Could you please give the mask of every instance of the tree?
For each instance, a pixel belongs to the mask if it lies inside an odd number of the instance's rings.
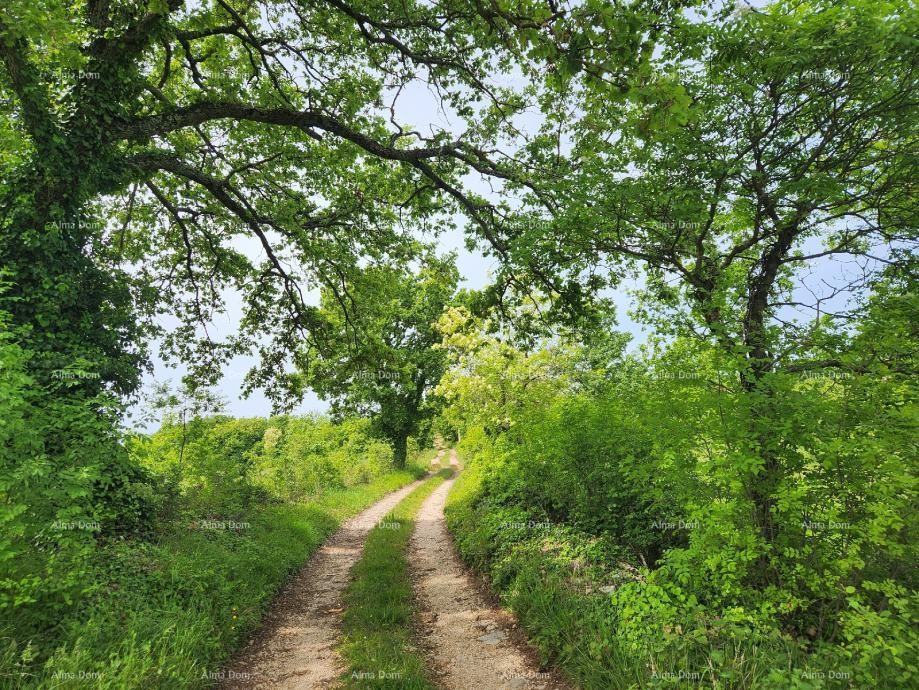
[[[302,372],[296,378],[323,398],[332,400],[334,413],[372,416],[377,432],[393,444],[396,466],[404,466],[407,453],[407,439],[422,430],[424,422],[432,418],[439,409],[439,399],[432,395],[447,367],[446,352],[436,347],[442,339],[436,323],[454,296],[459,277],[454,256],[440,258],[429,252],[416,272],[397,266],[375,266],[355,273],[337,289],[323,289],[319,314],[324,324],[318,345],[306,344],[296,354]]]
[[[183,466],[184,453],[188,437],[188,423],[206,416],[220,414],[226,406],[226,399],[208,388],[195,387],[194,382],[185,379],[175,392],[168,381],[155,384],[147,399],[146,422],[160,421],[161,426],[174,425],[181,427],[181,434],[178,455],[178,463],[180,470]],[[160,420],[155,419],[157,412],[161,415]]]
[[[342,1],[234,0],[87,0],[83,2],[12,0],[0,4],[0,272],[10,285],[0,293],[0,311],[9,313],[9,332],[30,355],[23,366],[42,394],[33,404],[50,410],[58,400],[99,412],[103,393],[123,398],[137,392],[152,336],[162,335],[166,353],[185,360],[195,385],[212,384],[228,356],[258,349],[261,363],[247,380],[284,405],[290,392],[277,384],[297,347],[322,326],[316,307],[303,295],[320,286],[332,286],[359,264],[409,260],[415,248],[406,228],[423,229],[446,209],[448,198],[477,216],[481,205],[455,182],[469,168],[491,169],[486,157],[466,139],[440,129],[424,135],[405,125],[402,95],[417,78],[433,86],[443,107],[467,112],[501,108],[506,96],[483,77],[499,46],[489,29],[522,20],[516,14],[482,11],[461,1],[442,8],[414,2],[387,4]],[[47,452],[57,458],[95,443],[117,445],[116,416],[106,414],[107,431],[91,441],[65,425],[42,426]],[[211,337],[211,320],[233,292],[245,301],[240,331],[221,343]],[[98,472],[102,480],[131,475],[122,452],[100,452],[109,465]],[[154,319],[164,311],[179,318],[179,326],[167,332]],[[55,372],[87,373],[64,379]]]
[[[486,4],[457,0],[440,3],[289,0],[144,0],[72,2],[9,0],[0,10],[0,255],[15,284],[3,304],[18,325],[34,324],[39,378],[81,356],[100,372],[99,378],[82,382],[88,396],[105,386],[123,394],[135,390],[146,359],[144,344],[152,333],[164,334],[166,351],[188,361],[197,379],[215,378],[225,357],[258,348],[263,362],[251,381],[282,397],[272,386],[273,372],[282,371],[289,352],[317,326],[315,311],[302,294],[335,281],[359,260],[403,255],[405,227],[420,228],[443,210],[459,209],[489,238],[511,211],[463,188],[462,175],[471,171],[497,182],[519,175],[501,146],[484,143],[516,131],[512,118],[530,105],[520,94],[497,84],[521,62],[554,62],[575,67],[588,58],[617,73],[628,72],[652,45],[645,28],[666,24],[645,2],[572,8],[547,0]],[[435,127],[426,135],[405,125],[406,96],[418,81],[437,92],[435,106],[456,114],[461,133]],[[224,294],[236,291],[246,301],[240,333],[217,343],[209,335],[209,318],[223,307]],[[611,27],[627,49],[614,54],[592,48],[581,33],[594,24]],[[166,308],[180,318],[181,326],[165,334],[149,317]]]
[[[547,168],[538,195],[531,193],[529,211],[512,235],[502,237],[506,277],[538,283],[582,280],[587,297],[631,274],[643,282],[641,313],[667,333],[712,341],[735,362],[738,384],[756,409],[749,438],[752,463],[739,470],[753,506],[753,520],[767,544],[777,539],[774,498],[784,475],[781,456],[794,450],[784,442],[772,387],[777,376],[843,366],[841,352],[859,292],[871,282],[871,274],[915,246],[915,213],[916,71],[915,52],[908,49],[918,15],[908,2],[776,3],[763,10],[717,12],[704,23],[691,19],[675,26],[667,46],[635,72],[630,98],[587,73],[545,86],[557,103],[550,130],[531,148]],[[844,258],[855,270],[832,284],[831,267]],[[556,141],[571,136],[571,155],[558,155]],[[579,115],[568,128],[559,124],[574,105]]]
[[[383,102],[422,69],[442,88],[477,75],[480,58],[468,50],[470,36],[438,28],[434,12],[416,5],[367,11],[347,3],[209,2],[186,8],[182,0],[143,2],[30,3],[17,0],[0,9],[0,55],[3,105],[0,132],[12,150],[4,151],[0,203],[0,253],[14,284],[5,301],[17,324],[34,324],[34,339],[45,356],[44,373],[70,365],[76,356],[90,360],[101,376],[84,384],[88,395],[105,386],[125,394],[135,389],[145,356],[139,319],[167,304],[177,310],[183,325],[167,337],[167,347],[198,362],[194,372],[200,375],[236,347],[252,346],[251,333],[265,331],[282,340],[308,336],[314,313],[301,297],[301,287],[333,281],[338,266],[361,254],[378,256],[398,244],[398,218],[414,209],[420,216],[437,211],[432,192],[452,177],[452,162],[463,148],[440,132],[427,139],[379,116]],[[249,304],[241,337],[229,344],[209,343],[208,318],[221,304],[221,289],[240,289]],[[243,237],[256,239],[264,261],[250,260],[238,247]],[[135,277],[121,269],[133,264]]]

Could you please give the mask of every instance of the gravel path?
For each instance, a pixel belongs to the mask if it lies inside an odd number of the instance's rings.
[[[418,480],[387,496],[341,526],[311,558],[274,601],[261,630],[228,668],[221,673],[223,679],[218,687],[229,690],[278,688],[283,690],[333,687],[345,667],[336,650],[340,637],[342,610],[341,596],[349,581],[350,570],[360,558],[368,532],[423,480]]]
[[[556,674],[540,670],[534,653],[526,644],[511,614],[490,603],[460,561],[444,521],[444,507],[447,495],[453,483],[451,478],[440,486],[424,503],[416,519],[416,526],[410,547],[413,580],[419,609],[420,638],[440,686],[446,690],[565,690],[569,687]],[[454,450],[449,458],[454,470],[458,464]]]

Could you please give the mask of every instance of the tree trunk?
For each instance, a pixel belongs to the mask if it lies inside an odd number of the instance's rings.
[[[139,340],[139,325],[134,317],[130,291],[118,272],[97,264],[90,251],[93,237],[101,234],[102,223],[72,199],[78,195],[62,181],[45,181],[36,165],[33,170],[17,172],[10,190],[0,198],[0,224],[7,228],[0,238],[0,256],[11,275],[10,285],[0,292],[0,311],[9,311],[20,338],[33,355],[29,361],[29,372],[41,385],[56,386],[56,372],[73,368],[87,372],[66,380],[67,397],[92,397],[107,389],[119,394],[133,393],[139,383],[143,364],[142,348],[134,347]]]
[[[799,232],[797,222],[780,225],[774,203],[770,200],[767,207],[776,224],[776,241],[764,251],[760,259],[758,273],[751,275],[747,302],[743,322],[744,342],[748,355],[748,366],[742,377],[742,388],[748,396],[753,396],[752,434],[763,462],[762,472],[749,478],[748,493],[754,505],[753,519],[766,543],[773,543],[777,537],[777,530],[773,513],[776,491],[782,479],[782,470],[776,447],[779,441],[773,426],[773,392],[769,377],[773,370],[773,361],[770,351],[766,323],[769,310],[769,298],[774,288],[783,259],[788,253]]]
[[[768,383],[763,381],[764,374],[752,374],[753,378],[743,380],[743,387],[748,395],[754,395],[762,398],[753,402],[752,425],[751,434],[757,446],[756,451],[763,460],[762,470],[757,474],[749,478],[747,491],[754,508],[753,519],[763,539],[770,543],[776,539],[777,531],[773,514],[775,492],[781,479],[781,467],[776,455],[774,431],[768,427],[773,419],[771,400],[772,393],[767,389]]]
[[[744,341],[749,353],[748,367],[741,377],[742,388],[751,401],[750,437],[756,446],[754,450],[763,461],[762,469],[754,475],[747,477],[746,492],[752,504],[752,519],[761,537],[766,544],[774,544],[779,536],[774,513],[776,493],[782,481],[782,468],[777,446],[780,440],[776,435],[775,425],[774,392],[769,377],[774,369],[767,343],[765,319],[768,289],[761,285],[755,292],[744,321],[745,333]],[[764,554],[759,557],[754,573],[760,586],[767,586],[774,582],[775,574],[770,558]]]
[[[407,459],[407,446],[408,434],[400,434],[392,440],[394,452],[394,464],[397,469],[402,469],[405,467]]]

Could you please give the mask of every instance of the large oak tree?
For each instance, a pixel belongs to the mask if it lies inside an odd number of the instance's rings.
[[[520,135],[515,117],[529,105],[521,90],[508,88],[520,68],[528,76],[546,70],[560,75],[583,68],[620,79],[647,57],[676,3],[559,3],[554,0],[405,2],[351,0],[86,0],[78,2],[11,0],[0,6],[0,257],[12,283],[3,300],[17,324],[34,327],[34,346],[44,353],[34,364],[43,373],[79,362],[101,374],[82,383],[89,393],[102,386],[125,394],[136,387],[153,312],[177,314],[182,325],[166,337],[166,348],[191,363],[198,378],[214,375],[227,355],[260,346],[263,364],[251,383],[268,386],[297,340],[314,337],[314,313],[306,292],[317,287],[333,288],[357,257],[376,259],[405,252],[404,234],[445,209],[462,211],[489,245],[502,256],[507,246],[495,231],[511,217],[509,207],[466,190],[462,175],[472,171],[499,185],[509,177],[532,189],[534,176],[509,160],[507,141]],[[245,304],[240,333],[221,343],[209,337],[209,323],[224,294],[240,292]],[[421,85],[452,125],[414,132],[409,125]],[[612,36],[620,48],[611,52],[599,37]]]
[[[2,298],[16,325],[32,329],[32,346],[41,353],[33,363],[45,382],[49,372],[78,363],[100,375],[80,382],[89,394],[103,386],[122,394],[135,389],[143,362],[147,317],[160,310],[177,314],[182,325],[167,336],[166,345],[195,365],[195,374],[206,376],[231,352],[263,344],[262,381],[267,383],[295,341],[313,337],[314,311],[304,293],[321,285],[334,290],[343,271],[360,257],[373,260],[406,252],[405,232],[441,210],[441,193],[477,216],[481,203],[455,186],[458,175],[469,167],[491,171],[484,154],[449,131],[415,132],[403,127],[401,94],[419,77],[435,91],[442,107],[464,112],[502,107],[504,96],[482,77],[497,58],[487,33],[530,22],[530,10],[551,21],[553,12],[533,2],[518,15],[459,1],[444,4],[347,2],[340,0],[214,0],[209,2],[90,0],[75,3],[11,1],[0,7],[0,166],[0,260],[10,283]],[[241,292],[245,304],[241,333],[220,344],[208,335],[210,320],[228,291]]]
[[[323,398],[331,400],[334,413],[372,418],[377,432],[392,443],[397,467],[405,466],[408,438],[426,432],[425,425],[440,409],[440,398],[432,394],[448,366],[446,352],[438,347],[442,337],[436,323],[453,300],[459,276],[453,256],[439,257],[430,253],[423,256],[417,268],[383,265],[362,269],[347,277],[340,291],[324,290],[319,314],[324,324],[321,345],[303,343],[294,356],[300,370],[291,380],[314,390]]]

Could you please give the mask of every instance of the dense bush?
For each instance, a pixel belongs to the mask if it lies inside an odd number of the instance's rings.
[[[461,448],[471,466],[454,493],[448,516],[463,556],[490,575],[548,656],[554,656],[589,688],[667,685],[693,680],[717,687],[905,687],[917,673],[919,596],[917,592],[915,380],[897,370],[854,364],[845,374],[776,373],[771,377],[768,403],[742,389],[730,362],[698,343],[676,340],[641,358],[624,358],[584,374],[584,353],[559,347],[529,356],[496,343],[476,343],[474,359],[443,383],[454,404],[450,414],[463,430]],[[853,359],[871,332],[873,353],[886,342],[898,348],[916,332],[905,325],[915,309],[915,296],[874,305],[852,342]],[[780,470],[770,517],[774,532],[765,535],[756,527],[752,487],[745,477],[756,477],[764,438]]]
[[[352,419],[337,425],[322,417],[285,417],[243,419],[216,416],[193,419],[186,423],[168,423],[150,437],[134,437],[132,447],[141,463],[166,480],[160,504],[195,512],[231,512],[243,510],[254,501],[301,501],[329,490],[366,483],[392,467],[392,450],[388,444],[370,436],[368,420]]]
[[[461,448],[471,465],[452,494],[447,516],[463,557],[488,574],[540,648],[589,688],[677,686],[688,679],[720,687],[905,687],[914,670],[917,641],[914,628],[917,598],[908,565],[910,546],[902,541],[882,549],[877,538],[849,536],[837,553],[817,535],[810,552],[777,554],[778,568],[801,575],[771,589],[755,590],[746,585],[754,557],[744,558],[744,548],[755,549],[755,538],[742,530],[742,518],[724,528],[728,509],[699,483],[696,507],[650,502],[636,508],[621,501],[622,487],[607,491],[596,473],[581,483],[594,483],[596,522],[583,521],[579,515],[584,506],[575,490],[568,506],[551,502],[577,474],[570,468],[558,469],[551,454],[538,452],[544,438],[529,434],[530,442],[519,445],[474,432],[466,435]],[[584,431],[574,424],[562,428],[550,407],[544,432],[563,435],[576,448]],[[624,528],[606,528],[620,509]],[[716,513],[722,521],[710,526],[704,522]],[[649,476],[642,485],[657,493]],[[797,602],[780,609],[776,601]],[[594,428],[592,436],[604,436],[602,428]],[[606,453],[594,457],[601,467]],[[648,554],[661,553],[655,562]]]
[[[10,333],[0,333],[0,531],[0,627],[13,626],[19,636],[27,638],[56,624],[81,598],[95,590],[88,573],[97,540],[130,533],[147,534],[152,520],[150,477],[130,459],[115,425],[117,410],[110,399],[101,395],[89,398],[68,395],[56,382],[37,380],[25,372],[31,353],[14,343]],[[0,313],[0,330],[6,321]]]

